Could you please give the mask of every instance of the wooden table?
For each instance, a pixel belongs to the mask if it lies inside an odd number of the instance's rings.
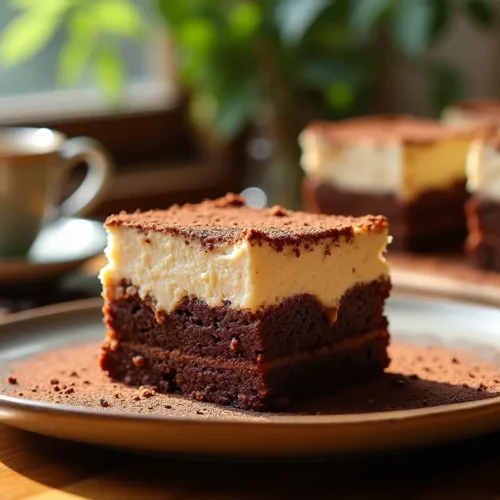
[[[354,498],[413,499],[485,499],[500,498],[500,434],[443,448],[420,451],[392,457],[311,463],[242,463],[204,462],[186,459],[153,458],[122,453],[42,437],[0,425],[0,500],[44,500],[87,499],[105,500],[154,499],[210,500],[221,499],[350,499]],[[411,273],[418,275],[420,281],[434,289],[439,284],[421,278],[427,268],[429,278],[436,277],[434,261],[405,264],[404,260],[395,263],[401,285],[411,284]],[[98,260],[86,267],[86,272],[92,274],[103,264]],[[464,288],[447,280],[448,288],[464,293]],[[454,281],[457,273],[452,272]]]
[[[500,436],[477,440],[459,446],[387,458],[341,462],[244,464],[215,462],[211,463],[129,455],[41,437],[0,425],[0,499],[5,500],[53,500],[86,499],[106,500],[153,499],[211,500],[240,499],[350,499],[354,498],[413,499],[487,499],[500,498]]]

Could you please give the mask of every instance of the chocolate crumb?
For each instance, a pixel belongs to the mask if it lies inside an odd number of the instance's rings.
[[[134,401],[140,401],[140,397],[136,395],[136,396],[132,398]]]
[[[476,375],[474,373],[470,372],[469,371],[468,376],[471,378],[476,378]]]
[[[109,402],[103,397],[102,396],[99,400],[99,403],[101,407],[109,407]]]
[[[114,352],[118,351],[119,347],[119,342],[115,339],[114,339],[109,342],[109,349]]]
[[[21,392],[19,392],[18,395],[19,397],[23,397],[25,395]]]
[[[67,388],[64,392],[64,394],[68,395],[73,393],[75,392],[73,388],[71,387],[69,388]]]
[[[141,355],[135,355],[137,356],[133,356],[132,360],[133,364],[137,367],[143,367],[145,364],[145,358]]]
[[[238,351],[239,349],[239,345],[240,343],[238,339],[237,338],[233,338],[231,341],[230,346],[230,350],[234,352]]]
[[[60,387],[56,385],[56,386],[53,387],[53,389],[55,392],[59,392],[60,391]]]
[[[166,406],[165,404],[165,408],[168,409],[172,409],[172,406],[167,404]]]
[[[416,374],[412,374],[408,376],[410,377],[409,378],[412,380],[418,380],[421,378]]]
[[[200,392],[195,392],[194,397],[197,401],[203,401],[205,400],[205,396]]]
[[[272,207],[269,210],[270,215],[280,217],[288,216],[289,215],[287,211],[282,206],[276,205]]]
[[[59,384],[59,380],[57,378],[53,378],[50,380],[50,384],[52,385],[56,385]]]
[[[454,357],[452,359],[452,363],[455,364],[460,364],[460,360],[459,362],[458,358]]]
[[[114,397],[117,399],[121,398],[120,397],[120,394],[118,393],[114,393]]]
[[[204,413],[202,411],[198,410],[196,412],[197,415],[204,415]]]
[[[77,372],[76,371],[72,371],[74,372],[71,372],[69,376],[72,377],[77,377],[79,376]]]
[[[89,385],[92,383],[88,380],[84,380],[83,383],[85,385]]]
[[[31,391],[31,392],[36,393],[37,391],[37,389],[36,388],[32,388]]]
[[[12,385],[17,385],[18,383],[18,381],[16,377],[10,376],[7,379],[8,383]]]
[[[150,398],[157,395],[156,394],[157,387],[153,386],[154,387],[142,386],[140,387],[139,388],[139,396],[143,397],[144,398]]]

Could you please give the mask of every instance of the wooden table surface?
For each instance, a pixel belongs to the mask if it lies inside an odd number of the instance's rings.
[[[487,499],[500,498],[500,435],[450,447],[387,458],[338,462],[298,463],[245,463],[201,462],[130,455],[51,439],[16,430],[0,425],[0,499],[5,500],[49,500],[90,499],[102,500],[157,499],[209,500],[222,499],[349,499],[353,498],[414,499]]]
[[[203,462],[192,459],[153,458],[100,449],[78,444],[51,439],[10,428],[0,424],[0,500],[39,500],[94,499],[98,500],[159,499],[208,500],[223,499],[349,499],[353,498],[414,499],[500,499],[500,434],[447,447],[410,453],[386,458],[294,463],[246,463]],[[394,263],[398,280],[404,285],[411,283],[412,272],[421,282],[432,288],[444,285],[421,278],[427,273],[428,278],[435,277],[436,264],[431,260],[417,264],[396,259]],[[467,270],[465,277],[452,272],[454,281],[443,283],[452,290],[465,291],[457,281],[470,278]],[[100,259],[86,267],[87,273],[93,273],[103,264]],[[452,261],[449,265],[452,271],[455,265]]]

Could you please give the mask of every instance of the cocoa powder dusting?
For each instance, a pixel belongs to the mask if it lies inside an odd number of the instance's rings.
[[[500,368],[468,357],[467,353],[445,349],[437,346],[425,347],[395,342],[390,348],[391,366],[387,373],[376,378],[338,391],[334,394],[322,395],[296,402],[285,408],[286,413],[313,414],[326,414],[365,413],[380,411],[429,407],[445,404],[482,400],[500,395]],[[9,368],[10,378],[18,381],[14,387],[5,376],[1,392],[27,399],[111,411],[179,417],[261,419],[271,418],[272,414],[248,412],[210,405],[196,397],[192,399],[157,393],[155,387],[128,387],[110,379],[99,369],[97,360],[98,346],[94,344],[70,348],[42,355]],[[55,387],[71,384],[71,388],[56,392]],[[75,378],[74,373],[85,373],[86,380]],[[59,385],[54,386],[54,374],[58,374],[57,381]]]

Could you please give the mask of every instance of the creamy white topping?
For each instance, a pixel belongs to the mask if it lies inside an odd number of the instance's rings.
[[[375,142],[365,142],[353,145],[348,144],[344,145],[332,143],[323,136],[310,131],[306,131],[301,134],[299,141],[302,148],[302,166],[308,176],[325,180],[344,190],[351,191],[374,193],[398,193],[401,180],[402,148],[396,143],[379,144]]]
[[[157,308],[169,312],[175,309],[181,300],[187,296],[197,297],[213,307],[222,305],[228,300],[234,308],[257,310],[263,307],[275,305],[296,294],[312,294],[327,308],[336,308],[345,292],[357,284],[388,277],[388,266],[383,255],[388,241],[387,231],[369,232],[364,228],[357,229],[353,241],[341,240],[335,244],[328,240],[313,246],[308,250],[302,248],[298,258],[293,247],[285,247],[280,253],[266,243],[251,245],[246,239],[233,245],[217,247],[211,250],[204,250],[198,241],[192,239],[187,245],[185,238],[158,232],[141,233],[135,229],[121,226],[113,226],[108,229],[107,265],[101,272],[100,277],[103,285],[105,298],[111,299],[116,287],[122,279],[129,281],[138,288],[141,298],[149,297],[155,300]]]
[[[455,127],[466,128],[478,123],[480,120],[476,117],[475,117],[465,110],[459,107],[450,106],[442,111],[441,120],[444,124]]]
[[[454,183],[465,181],[465,163],[470,137],[448,137],[432,143],[407,143],[400,141],[375,142],[364,139],[356,142],[334,143],[320,133],[309,130],[305,130],[300,137],[302,152],[301,164],[308,177],[328,182],[343,190],[362,193],[393,194],[402,200],[409,201],[417,198],[427,191],[449,189]]]
[[[500,151],[493,146],[482,140],[478,139],[471,144],[467,160],[467,188],[469,192],[478,194],[486,198],[496,201],[500,201]]]

